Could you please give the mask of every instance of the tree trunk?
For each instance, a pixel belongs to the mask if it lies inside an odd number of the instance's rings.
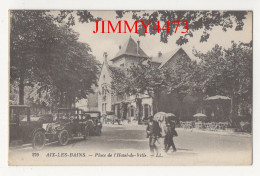
[[[234,96],[232,96],[231,99],[231,109],[230,113],[234,115],[237,115],[238,113],[238,102],[236,97]]]
[[[189,120],[185,118],[187,117],[183,118],[183,104],[182,100],[179,99],[179,106],[180,104],[179,113],[179,118],[181,118],[181,117],[186,120]]]
[[[120,112],[122,120],[127,119],[127,103],[125,102],[121,102],[120,105]]]
[[[231,99],[231,110],[230,115],[232,126],[236,127],[237,129],[239,126],[238,111],[238,102],[236,97],[234,96],[232,96]]]
[[[154,95],[154,97],[152,97],[152,105],[153,115],[157,113],[159,110],[158,106],[159,104],[159,97],[160,99],[159,94],[157,91]]]
[[[155,99],[155,97],[152,97],[152,113],[153,115],[156,114],[158,109],[157,106]]]
[[[177,93],[177,98],[179,102],[178,102],[180,106],[179,107],[179,118],[178,116],[179,120],[181,118],[187,120],[188,120],[187,117],[183,117],[183,109],[184,105],[183,100],[185,96],[186,95],[181,95]]]
[[[138,124],[141,124],[142,110],[142,99],[140,98],[136,98],[136,117],[138,121]]]
[[[19,82],[19,105],[24,105],[24,80],[23,76],[21,76]]]

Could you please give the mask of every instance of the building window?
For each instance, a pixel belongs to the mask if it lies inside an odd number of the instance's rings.
[[[106,95],[106,91],[105,87],[102,87],[102,95]]]

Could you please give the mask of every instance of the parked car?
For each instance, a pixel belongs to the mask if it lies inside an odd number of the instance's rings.
[[[42,127],[42,123],[38,121],[32,121],[31,119],[30,112],[30,108],[29,106],[21,105],[10,105],[9,110],[9,140],[10,144],[15,141],[20,144],[27,144],[31,143],[33,148],[37,150],[44,148],[46,142],[46,138],[44,129]]]
[[[98,111],[86,111],[82,113],[82,118],[86,118],[87,120],[87,128],[89,129],[90,135],[97,135],[97,136],[101,135],[102,131],[102,130],[101,113]]]
[[[52,123],[54,120],[54,116],[51,114],[42,114],[44,115],[40,115],[38,120],[40,121],[38,122],[45,123]]]
[[[121,120],[118,116],[117,117],[113,111],[110,111],[106,112],[106,123],[110,123],[113,124],[118,123],[116,124],[121,125]]]
[[[85,139],[87,138],[89,134],[89,130],[87,127],[87,119],[82,118],[80,117],[81,111],[80,109],[74,108],[62,108],[58,109],[57,117],[53,123],[47,123],[43,124],[43,126],[46,132],[45,133],[46,137],[50,142],[54,141],[58,141],[60,145],[67,145],[67,144],[71,138],[72,139],[76,137],[82,137]]]

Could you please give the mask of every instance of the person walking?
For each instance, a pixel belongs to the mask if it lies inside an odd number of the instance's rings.
[[[161,133],[163,140],[164,146],[163,150],[167,149],[166,148],[166,139],[165,141],[166,137],[165,139],[166,133],[165,134],[166,129],[165,131],[166,127],[166,123],[165,119],[159,122],[161,123],[159,123],[161,130],[162,128],[162,133]]]
[[[147,132],[147,136],[149,139],[149,144],[151,156],[154,156],[154,154],[158,155],[158,149],[156,145],[157,144],[155,144],[158,139],[158,137],[161,137],[161,131],[162,131],[160,127],[158,122],[154,120],[153,121],[153,116],[151,116],[150,115],[149,120],[146,131]]]
[[[167,116],[166,120],[166,124],[164,128],[165,136],[165,142],[164,140],[165,148],[165,152],[167,153],[171,146],[173,148],[173,152],[177,151],[176,150],[175,143],[174,145],[173,138],[174,136],[178,136],[178,135],[175,129],[175,125],[174,122],[171,121],[169,116],[168,118]]]

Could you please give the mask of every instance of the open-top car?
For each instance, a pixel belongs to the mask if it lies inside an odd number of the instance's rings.
[[[9,110],[9,139],[10,144],[21,144],[19,145],[32,143],[32,147],[37,150],[38,150],[42,149],[45,145],[46,141],[45,132],[40,121],[35,120],[35,121],[31,119],[30,112],[30,108],[29,106],[21,105],[10,105]]]
[[[101,117],[101,113],[98,111],[85,111],[81,113],[82,117],[82,118],[86,118],[87,120],[87,127],[89,130],[89,134],[92,135],[99,135],[97,136],[101,135],[102,129]]]
[[[58,141],[60,145],[67,145],[68,141],[76,137],[82,137],[86,139],[89,133],[89,129],[87,129],[87,119],[85,119],[81,118],[80,113],[81,115],[81,110],[76,108],[59,108],[58,111],[57,116],[53,123],[50,123],[42,124],[46,131],[45,134],[47,139],[51,142],[52,141]]]

